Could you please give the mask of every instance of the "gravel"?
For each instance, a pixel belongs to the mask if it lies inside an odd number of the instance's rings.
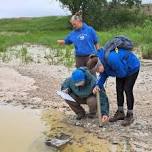
[[[127,127],[121,127],[121,120],[116,123],[110,123],[102,128],[98,127],[98,118],[92,119],[87,118],[78,122],[75,118],[75,115],[68,106],[61,98],[56,95],[56,90],[59,90],[61,84],[64,79],[70,75],[71,71],[64,66],[60,66],[40,64],[32,64],[24,65],[8,64],[0,63],[0,102],[12,103],[18,105],[16,104],[21,104],[25,107],[38,108],[46,108],[50,107],[56,109],[64,114],[67,118],[68,123],[85,128],[89,132],[94,132],[100,138],[109,140],[111,143],[115,144],[124,143],[123,149],[131,149],[138,152],[148,152],[152,151],[152,113],[152,61],[143,60],[141,70],[134,89],[135,99],[135,106],[134,110],[135,120],[131,126]],[[110,102],[110,115],[113,115],[116,110],[116,100],[115,83],[115,79],[109,78],[106,87],[107,92]],[[86,105],[84,105],[84,109],[88,110]]]

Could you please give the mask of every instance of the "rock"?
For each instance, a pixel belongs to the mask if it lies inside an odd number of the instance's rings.
[[[45,143],[47,146],[51,146],[57,148],[59,148],[64,145],[68,143],[68,141],[69,143],[71,139],[69,138],[70,139],[65,139],[51,138],[53,139],[49,139],[45,141]]]
[[[64,133],[59,133],[61,134],[55,137],[56,138],[48,139],[46,140],[45,143],[47,146],[51,146],[57,148],[59,148],[68,143],[72,140],[71,136],[68,135]]]
[[[98,126],[95,124],[92,125],[93,129],[94,128]]]
[[[7,100],[6,103],[11,103],[13,101],[11,100]]]
[[[113,138],[109,141],[113,144],[119,144],[120,143],[119,139],[115,137],[116,138]]]
[[[81,126],[81,124],[78,120],[75,124],[75,126]]]

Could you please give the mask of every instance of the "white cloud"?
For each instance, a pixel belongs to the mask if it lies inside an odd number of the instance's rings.
[[[148,3],[152,4],[152,0],[142,0],[142,3],[145,4],[150,4]]]

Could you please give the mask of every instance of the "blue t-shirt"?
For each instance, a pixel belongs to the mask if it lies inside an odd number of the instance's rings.
[[[73,30],[64,40],[65,40],[65,44],[74,44],[75,50],[75,55],[78,56],[84,56],[89,55],[96,52],[95,44],[99,43],[98,42],[98,37],[95,31],[92,27],[87,25],[88,24],[83,23],[83,24],[82,28]]]

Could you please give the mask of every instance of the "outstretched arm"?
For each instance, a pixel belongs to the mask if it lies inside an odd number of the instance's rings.
[[[65,41],[63,40],[57,40],[57,43],[60,45],[64,45],[65,43]]]
[[[95,45],[97,51],[98,49],[99,51],[100,47],[99,43],[96,43]]]
[[[107,76],[106,72],[104,72],[100,74],[99,78],[96,83],[97,87],[98,85],[100,89],[102,89],[107,78],[108,78],[108,74]]]
[[[60,45],[64,45],[67,44],[68,45],[73,43],[71,39],[71,33],[69,34],[65,37],[65,39],[56,40],[58,41],[56,42]]]

